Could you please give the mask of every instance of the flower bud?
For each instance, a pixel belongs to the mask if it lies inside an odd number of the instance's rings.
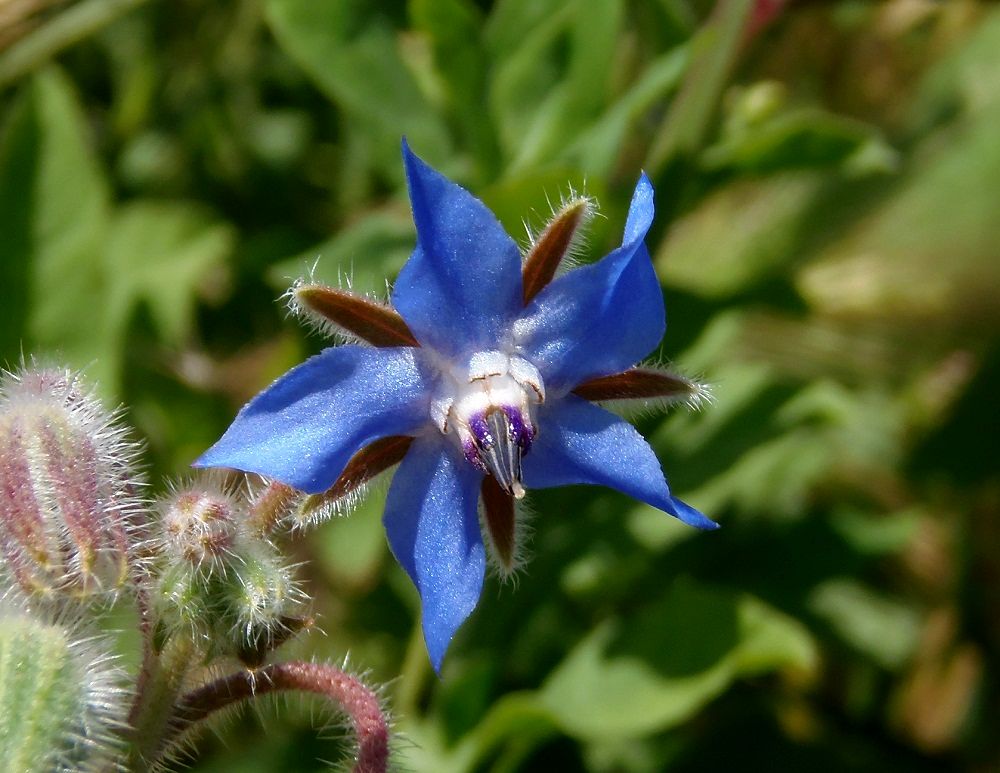
[[[130,701],[122,672],[116,667],[110,642],[82,631],[81,626],[64,615],[40,614],[9,595],[0,601],[0,713],[2,728],[0,735],[0,771],[82,771],[117,770],[123,749],[122,734]]]
[[[249,541],[242,546],[238,557],[226,579],[223,591],[224,618],[230,623],[229,636],[239,650],[267,650],[272,648],[272,643],[281,639],[285,628],[299,610],[302,595],[294,580],[292,570],[273,546],[261,541]]]
[[[163,544],[162,549],[165,556],[178,556],[198,568],[210,571],[221,563],[231,549],[236,538],[241,513],[239,504],[229,492],[212,484],[193,483],[178,490],[158,503]]]
[[[208,656],[228,654],[256,664],[263,661],[267,653],[308,622],[295,616],[301,609],[301,593],[294,582],[293,571],[278,551],[263,535],[251,512],[263,508],[260,496],[253,501],[223,486],[219,477],[207,474],[178,488],[157,504],[159,566],[151,591],[159,643],[176,634],[195,640]]]
[[[135,471],[136,446],[115,414],[107,411],[74,373],[65,370],[32,368],[19,374],[5,374],[0,380],[0,549],[5,567],[27,593],[86,597],[120,588],[128,579],[130,553],[136,542],[136,521],[140,504],[134,492],[141,483]]]

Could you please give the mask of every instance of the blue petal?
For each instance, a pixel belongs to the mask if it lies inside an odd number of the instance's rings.
[[[395,475],[387,497],[384,524],[393,553],[412,579],[420,594],[424,635],[431,662],[438,673],[448,646],[454,634],[476,606],[482,590],[486,560],[478,519],[478,501],[482,475],[456,453],[441,435],[416,439]]]
[[[717,524],[693,508],[672,496],[655,454],[647,443],[631,424],[603,409],[573,395],[569,396],[539,411],[539,432],[530,452],[523,460],[523,479],[527,488],[544,488],[575,484],[592,484],[608,486],[662,510],[688,524],[703,529],[719,528]]]
[[[456,356],[484,349],[496,349],[522,305],[521,262],[520,250],[489,209],[471,194],[430,167],[412,153],[404,141],[403,153],[410,198],[417,232],[417,247],[397,278],[392,295],[393,303],[420,342],[446,355]]]
[[[540,369],[547,390],[567,391],[589,378],[621,372],[645,357],[661,340],[666,325],[662,293],[643,239],[653,220],[653,189],[647,177],[642,175],[635,189],[625,229],[623,245],[598,262],[569,272],[553,281],[534,298],[515,325],[515,341],[524,355]]]
[[[351,345],[329,348],[287,373],[246,405],[220,440],[193,464],[197,467],[226,467],[263,474],[310,493],[322,492],[333,484],[353,454],[372,441],[390,435],[411,434],[429,421],[429,389],[421,363],[422,354],[416,348],[371,348]]]

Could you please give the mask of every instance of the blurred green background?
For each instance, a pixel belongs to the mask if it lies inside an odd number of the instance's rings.
[[[387,551],[379,519],[385,488],[350,515],[291,542],[323,628],[291,646],[298,656],[349,662],[381,684],[395,715],[397,766],[411,771],[990,771],[1000,769],[1000,464],[1000,10],[992,2],[918,0],[810,2],[771,0],[392,0],[4,0],[0,7],[0,360],[12,368],[27,354],[54,356],[85,369],[145,437],[154,491],[218,437],[245,399],[326,342],[287,321],[278,296],[300,274],[381,293],[414,244],[399,155],[399,138],[494,207],[516,238],[544,223],[550,204],[574,187],[600,199],[585,259],[604,254],[620,234],[630,188],[643,167],[657,186],[658,218],[648,241],[667,299],[669,326],[660,356],[712,383],[716,402],[701,412],[639,416],[676,491],[724,524],[718,533],[701,534],[611,491],[577,488],[533,493],[532,558],[514,586],[490,579],[478,610],[454,641],[440,681],[430,672],[416,626],[417,596]],[[343,738],[322,706],[295,699],[245,714],[208,734],[189,760],[194,771],[321,770],[344,754]]]

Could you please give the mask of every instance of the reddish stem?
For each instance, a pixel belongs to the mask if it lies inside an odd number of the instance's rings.
[[[354,773],[386,773],[388,761],[388,726],[377,696],[358,678],[331,665],[300,662],[270,664],[254,672],[244,671],[235,673],[190,692],[181,699],[168,743],[197,723],[217,711],[264,694],[286,691],[303,691],[322,695],[337,703],[349,717],[357,739],[357,754]]]

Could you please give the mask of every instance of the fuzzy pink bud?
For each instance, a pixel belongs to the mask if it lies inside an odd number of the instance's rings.
[[[136,521],[140,506],[134,490],[140,485],[133,462],[137,449],[115,414],[106,410],[73,372],[56,369],[30,369],[18,374],[5,374],[0,380],[0,552],[7,570],[28,593],[86,595],[119,589],[128,579],[130,552],[136,541]]]
[[[238,528],[238,516],[242,517],[238,504],[229,493],[213,484],[202,485],[193,483],[178,490],[158,504],[164,539],[164,554],[168,556],[179,555],[193,565],[210,569],[231,550]]]

